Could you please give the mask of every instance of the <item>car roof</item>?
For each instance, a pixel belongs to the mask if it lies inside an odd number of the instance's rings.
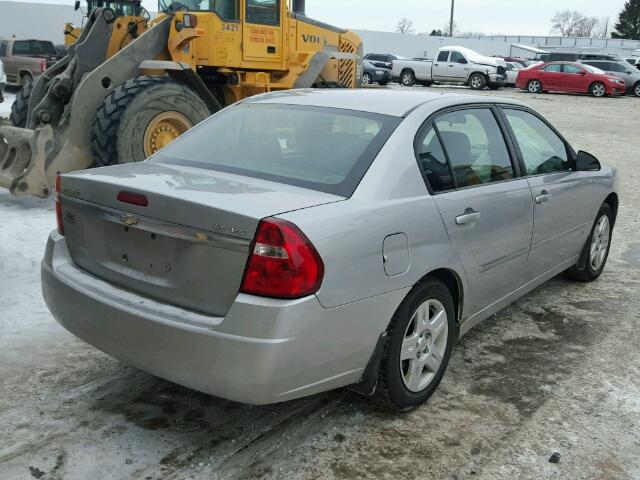
[[[437,102],[438,109],[462,104],[481,103],[505,103],[517,105],[525,105],[520,102],[504,98],[442,92],[427,92],[415,90],[364,88],[354,89],[337,88],[333,89],[298,89],[275,92],[250,97],[243,102],[252,103],[302,105],[335,108],[401,117],[405,116],[417,107],[432,102]]]

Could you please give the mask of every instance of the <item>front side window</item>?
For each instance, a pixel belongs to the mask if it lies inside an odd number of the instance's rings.
[[[449,55],[449,51],[442,51],[438,53],[437,61],[443,62],[447,62],[448,60]]]
[[[526,168],[527,174],[532,175],[566,171],[571,170],[568,158],[566,145],[558,135],[544,122],[533,114],[520,110],[505,109],[504,111],[522,155]]]
[[[450,63],[456,63],[465,64],[468,62],[467,61],[463,55],[458,52],[453,51],[451,54]]]
[[[578,67],[574,65],[569,64],[565,64],[564,67],[564,71],[565,73],[574,74],[578,74],[583,73],[583,70]]]
[[[12,54],[17,56],[24,55],[55,55],[56,53],[54,46],[51,42],[35,40],[21,40],[13,42]]]
[[[562,70],[562,65],[560,64],[551,64],[542,68],[543,71],[550,72],[561,72]]]
[[[264,179],[347,197],[351,195],[373,161],[379,150],[400,122],[400,118],[383,115],[330,108],[271,104],[244,103],[220,112],[167,146],[148,161],[152,162],[184,165]]]
[[[246,0],[246,21],[249,23],[269,25],[279,25],[279,0]]]

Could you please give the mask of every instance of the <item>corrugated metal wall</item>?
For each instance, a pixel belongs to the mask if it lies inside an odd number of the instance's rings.
[[[66,22],[72,22],[77,25],[81,25],[83,17],[81,13],[73,10],[73,1],[69,0],[69,5],[18,2],[4,1],[0,0],[0,37],[32,38],[48,40],[61,45],[64,41],[63,29]]]
[[[418,35],[404,35],[397,33],[360,30],[355,30],[363,39],[365,53],[389,53],[409,57],[433,57],[435,52],[442,46],[451,45],[461,46],[473,49],[485,55],[510,55],[529,56],[526,52],[517,49],[513,44],[522,44],[537,47],[543,49],[547,46],[573,48],[599,48],[611,53],[618,53],[624,55],[629,55],[635,50],[640,49],[640,41],[634,40],[577,38],[522,36],[492,36],[468,38],[462,37],[447,38]]]

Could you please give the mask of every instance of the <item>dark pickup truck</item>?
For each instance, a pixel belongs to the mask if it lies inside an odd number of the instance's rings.
[[[56,51],[53,43],[49,41],[30,39],[12,39],[0,39],[0,59],[3,63],[8,85],[22,86],[28,83],[34,78],[43,73],[47,68],[55,63],[62,58]]]

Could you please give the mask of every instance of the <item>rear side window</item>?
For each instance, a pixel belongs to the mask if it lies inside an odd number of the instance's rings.
[[[522,155],[526,168],[527,174],[532,175],[566,171],[570,170],[566,145],[558,135],[545,123],[533,114],[520,110],[505,109],[504,111]]]
[[[438,137],[433,127],[429,127],[422,136],[417,145],[417,153],[419,165],[423,175],[431,187],[434,192],[439,192],[454,189],[453,173],[445,155]]]
[[[34,40],[25,40],[23,41],[15,41],[13,44],[12,55],[56,55],[54,45],[50,42]]]
[[[450,112],[437,117],[432,128],[427,129],[417,140],[417,154],[421,170],[435,192],[484,184],[514,178],[515,174],[504,138],[495,117],[490,109],[479,108]],[[443,165],[446,160],[446,169]]]
[[[562,64],[550,64],[552,65],[548,65],[542,68],[543,71],[550,72],[561,72],[562,70]]]
[[[449,51],[442,51],[438,53],[437,61],[444,62],[448,61],[449,53]]]
[[[271,25],[279,25],[279,0],[247,0],[246,7],[246,19],[248,23]]]
[[[279,182],[348,197],[352,194],[382,146],[399,123],[400,118],[383,115],[330,108],[288,105],[244,103],[225,110],[207,120],[163,149],[149,161],[153,163],[178,164],[232,173]]]

